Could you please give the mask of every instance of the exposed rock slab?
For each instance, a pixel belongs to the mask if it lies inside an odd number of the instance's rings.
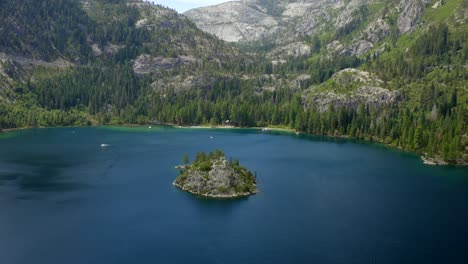
[[[303,97],[305,106],[308,108],[316,109],[317,111],[324,112],[328,110],[332,106],[337,109],[342,107],[348,109],[357,109],[361,103],[368,107],[374,107],[379,108],[385,105],[395,103],[399,101],[399,92],[395,91],[391,91],[385,88],[369,86],[362,86],[354,92],[344,94],[340,94],[333,91],[314,93],[308,93]]]
[[[152,84],[153,89],[158,91],[163,92],[171,90],[177,93],[194,89],[201,89],[203,90],[210,89],[213,83],[219,81],[225,77],[210,75],[212,74],[199,74],[197,75],[179,75],[166,78],[159,78],[154,82]]]
[[[329,17],[327,8],[335,5],[341,0],[302,0],[298,1],[278,0],[271,3],[255,0],[245,0],[241,1],[228,2],[212,6],[193,9],[183,13],[201,29],[207,32],[215,35],[224,40],[229,42],[250,41],[258,41],[256,40],[275,38],[275,41],[287,41],[291,42],[299,36],[312,34],[316,31],[323,19]],[[273,37],[275,36],[281,36],[281,38]]]
[[[278,47],[271,51],[268,55],[268,57],[273,58],[292,57],[297,57],[306,56],[310,55],[311,51],[311,47],[301,42],[293,42],[295,43],[286,44],[288,45]]]
[[[143,54],[138,56],[134,63],[133,68],[134,72],[141,75],[158,73],[162,71],[162,70],[166,70],[192,64],[192,63],[197,62],[195,58],[191,56],[164,57],[154,57],[148,54]]]
[[[241,40],[246,40],[248,41],[257,40],[263,37],[276,26],[278,25],[278,22],[271,16],[242,2],[229,2],[218,5],[194,9],[188,11],[183,14],[188,17],[201,29],[206,32],[213,34],[226,41],[231,42],[237,42]]]
[[[70,62],[60,58],[52,62],[47,62],[47,61],[28,58],[20,56],[15,56],[7,54],[0,52],[0,61],[4,62],[9,61],[17,63],[23,66],[37,66],[51,68],[64,68],[69,67],[73,65],[74,64]]]
[[[398,27],[401,33],[411,33],[415,28],[424,10],[425,4],[429,3],[432,0],[402,0],[399,5],[401,11],[397,23]]]
[[[306,108],[316,109],[321,112],[327,111],[332,105],[336,109],[342,107],[348,109],[357,109],[360,104],[370,107],[380,107],[391,104],[398,103],[402,100],[399,92],[391,90],[381,87],[384,82],[371,73],[355,69],[345,69],[332,76],[330,81],[319,86],[308,89],[303,96],[303,102]]]

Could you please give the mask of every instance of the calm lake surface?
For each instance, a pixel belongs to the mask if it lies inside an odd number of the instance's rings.
[[[418,156],[375,145],[315,137],[246,130],[177,129],[166,127],[145,128],[66,128],[17,131],[0,136],[0,264],[29,264],[188,263],[468,263],[468,170],[463,168],[432,167],[423,165]],[[199,151],[212,151],[219,148],[258,174],[260,194],[239,200],[203,200],[172,187],[172,183],[178,173],[173,166],[180,164],[184,154],[189,154],[191,158]],[[111,144],[105,150],[100,144]]]

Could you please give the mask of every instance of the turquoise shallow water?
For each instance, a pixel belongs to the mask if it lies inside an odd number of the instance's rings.
[[[12,264],[147,263],[468,263],[468,170],[463,168],[433,167],[423,165],[417,156],[378,146],[350,141],[249,130],[176,129],[167,127],[151,128],[67,128],[24,130],[0,136],[0,263]],[[197,151],[211,151],[220,148],[258,174],[260,194],[239,200],[207,200],[196,198],[173,187],[172,182],[178,173],[174,168],[186,153],[193,157]],[[107,149],[100,148],[100,144],[110,144]]]

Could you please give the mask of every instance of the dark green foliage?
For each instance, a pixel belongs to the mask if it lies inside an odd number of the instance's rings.
[[[29,83],[28,89],[36,94],[40,105],[48,109],[69,109],[81,106],[88,107],[91,113],[94,114],[111,110],[115,110],[114,114],[118,114],[117,110],[113,109],[107,109],[107,105],[111,105],[117,109],[123,109],[134,102],[139,95],[142,84],[144,80],[137,78],[134,74],[132,68],[128,65],[115,64],[111,66],[105,65],[93,67],[77,68],[69,71],[64,74],[52,79],[47,78],[41,79],[33,83]]]
[[[38,106],[30,95],[24,95],[19,98],[18,102],[14,104],[4,103],[0,102],[0,128],[40,127],[65,126],[83,126],[91,124],[89,114],[83,109],[76,108],[66,111],[57,109],[51,110],[47,110]]]
[[[190,163],[189,157],[186,153],[183,158],[183,164],[185,164],[186,165]]]
[[[369,62],[367,67],[373,69],[385,80],[397,79],[414,80],[424,78],[436,68],[441,68],[450,66],[458,75],[452,76],[448,79],[443,81],[455,80],[466,77],[466,69],[463,68],[468,58],[467,50],[468,44],[468,32],[464,31],[457,31],[451,32],[446,24],[440,24],[435,26],[433,25],[425,32],[406,50],[396,49],[390,52],[391,56],[383,56]]]
[[[244,192],[253,193],[256,191],[256,176],[253,175],[249,170],[242,166],[240,164],[239,160],[235,160],[230,162],[230,166],[234,169],[235,172],[239,174],[240,179],[242,179],[243,184],[238,186],[237,187],[236,191],[240,193]]]
[[[82,57],[86,58],[91,53],[91,49],[86,43],[86,37],[92,24],[91,20],[87,16],[85,12],[81,9],[79,1],[59,0],[48,0],[44,1],[28,0],[22,0],[21,2],[10,0],[1,0],[0,5],[0,44],[0,51],[16,54],[31,56],[48,60],[53,60],[63,55],[69,58]]]

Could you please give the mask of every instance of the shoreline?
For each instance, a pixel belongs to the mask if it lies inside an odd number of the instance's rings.
[[[241,127],[222,125],[224,126],[212,126],[196,125],[194,126],[190,125],[186,126],[173,124],[158,124],[161,125],[168,126],[176,128],[185,129],[242,129],[259,130],[264,131],[283,132],[299,134],[306,134],[308,133],[299,132],[294,129],[275,127]]]
[[[181,186],[174,181],[173,184],[173,185],[183,191],[199,197],[217,199],[232,199],[243,198],[253,195],[260,193],[257,191],[253,193],[248,193],[246,192],[237,194],[229,195],[213,195],[196,193]]]
[[[432,157],[434,158],[428,157],[423,155],[422,157],[421,155],[421,159],[423,162],[423,164],[433,166],[446,166],[450,165],[449,163],[438,158]],[[463,165],[462,163],[461,165]]]
[[[22,130],[52,128],[75,128],[98,127],[132,127],[136,128],[140,127],[157,126],[165,126],[180,129],[239,129],[237,130],[245,129],[276,132],[280,132],[299,135],[323,136],[338,139],[355,139],[349,136],[335,135],[321,135],[299,132],[294,129],[278,127],[241,127],[222,125],[218,126],[198,125],[182,125],[167,123],[152,123],[144,125],[127,124],[115,125],[100,125],[78,126],[41,127],[34,127],[12,128],[8,128],[0,130],[0,135]],[[396,149],[408,153],[413,153],[419,155],[423,164],[430,166],[453,166],[468,167],[468,162],[458,160],[457,163],[452,164],[437,157],[428,157],[421,153],[413,151],[405,150],[401,148],[378,141],[363,139],[363,141],[370,143],[376,143],[392,149]]]

